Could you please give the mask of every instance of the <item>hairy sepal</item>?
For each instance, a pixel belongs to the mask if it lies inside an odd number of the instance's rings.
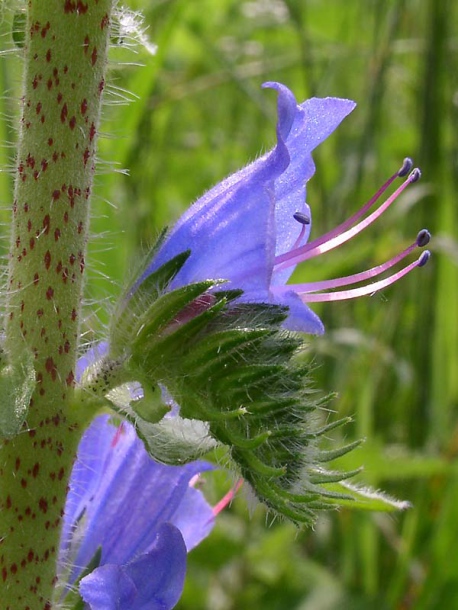
[[[253,489],[256,496],[275,514],[288,518],[297,524],[312,524],[317,510],[342,504],[371,505],[367,497],[343,482],[360,471],[343,472],[324,469],[322,465],[343,455],[357,446],[358,442],[327,451],[320,448],[320,438],[332,429],[347,422],[348,418],[319,428],[317,413],[322,405],[309,386],[310,370],[301,354],[303,342],[298,335],[285,330],[282,325],[288,314],[287,308],[269,304],[252,304],[239,301],[241,291],[223,290],[222,280],[208,280],[171,289],[171,284],[190,254],[185,251],[148,276],[139,275],[133,289],[125,295],[113,319],[108,358],[121,362],[126,383],[115,388],[106,395],[114,409],[135,426],[149,453],[160,462],[179,464],[199,457],[218,444],[225,446],[238,472]],[[157,407],[148,407],[159,397],[175,413],[158,420],[147,416],[150,412],[159,414]],[[379,509],[385,504],[378,496],[371,504]],[[388,509],[395,505],[386,503]]]
[[[133,388],[127,384],[112,391],[107,396],[111,403],[113,410],[132,424],[135,428],[139,437],[143,442],[148,453],[158,462],[171,465],[181,465],[199,459],[217,446],[215,439],[210,436],[208,425],[204,422],[195,420],[185,419],[176,414],[170,417],[164,417],[157,422],[147,418],[142,418],[135,400],[132,400]],[[163,404],[167,413],[170,413],[172,406],[164,399]],[[147,396],[140,399],[148,401]],[[160,388],[156,388],[159,393]]]

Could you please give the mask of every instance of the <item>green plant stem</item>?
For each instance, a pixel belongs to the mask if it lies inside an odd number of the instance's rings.
[[[112,0],[29,0],[25,38],[22,110],[17,160],[7,298],[6,351],[11,365],[20,366],[25,354],[33,356],[36,384],[26,420],[19,435],[4,442],[0,450],[0,557],[1,609],[49,609],[56,580],[56,561],[68,482],[78,442],[90,414],[72,405],[90,202],[95,162],[95,152],[105,74]]]

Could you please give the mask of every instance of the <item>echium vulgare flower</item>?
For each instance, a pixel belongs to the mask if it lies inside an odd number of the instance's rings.
[[[415,248],[429,243],[429,232],[421,230],[412,246],[385,264],[350,277],[310,284],[286,284],[295,265],[345,242],[377,218],[420,173],[408,159],[364,207],[336,229],[309,243],[311,212],[305,200],[305,185],[316,169],[310,154],[356,106],[352,101],[334,98],[312,99],[298,105],[290,90],[278,83],[265,84],[278,92],[277,143],[273,150],[210,190],[181,217],[172,230],[161,237],[113,314],[108,343],[100,346],[100,356],[86,369],[81,381],[81,400],[101,400],[133,424],[149,453],[160,461],[177,465],[199,457],[217,444],[227,447],[229,456],[244,480],[249,483],[257,497],[273,512],[300,524],[313,521],[316,509],[347,503],[378,508],[401,507],[403,503],[392,503],[384,497],[352,486],[345,480],[356,473],[325,469],[324,463],[335,460],[359,443],[325,451],[318,445],[322,435],[347,420],[339,420],[320,427],[315,416],[319,404],[309,386],[309,368],[301,356],[302,338],[296,331],[318,334],[323,332],[323,324],[307,304],[312,301],[349,298],[377,291],[428,260],[429,252],[389,278],[338,293],[330,290],[372,278],[392,267]],[[380,207],[366,217],[369,210],[397,177],[406,177],[403,183]]]
[[[79,446],[77,460],[73,470],[70,492],[67,499],[59,560],[59,583],[55,594],[57,607],[79,608],[80,596],[88,608],[99,610],[117,608],[160,610],[174,607],[181,594],[186,570],[186,554],[210,532],[214,522],[214,514],[201,493],[190,484],[199,473],[211,468],[210,463],[194,462],[184,466],[168,466],[159,464],[150,458],[131,425],[124,423],[118,427],[110,424],[108,415],[101,415],[94,420],[86,432]]]

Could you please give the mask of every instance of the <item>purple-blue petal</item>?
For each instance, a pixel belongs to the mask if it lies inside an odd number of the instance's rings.
[[[336,98],[312,98],[299,105],[295,105],[294,110],[290,104],[282,106],[294,115],[288,118],[288,123],[291,127],[285,139],[285,144],[288,150],[290,161],[289,166],[275,183],[276,210],[275,214],[276,224],[276,256],[291,249],[299,235],[301,226],[293,219],[293,214],[298,211],[304,212],[311,217],[310,209],[306,203],[306,183],[313,175],[315,171],[315,165],[310,153],[329,136],[355,107],[355,103],[351,100]],[[277,89],[279,96],[279,105],[282,98],[289,98],[292,94],[285,86],[278,83],[266,83],[265,86]],[[292,272],[292,268],[275,274],[272,283],[277,285],[285,283]],[[306,243],[308,239],[311,225],[309,225],[301,243]],[[280,105],[279,107],[279,122],[280,120]]]
[[[184,582],[186,566],[186,547],[182,536],[178,528],[170,524],[166,523],[159,528],[154,541],[148,553],[144,554],[124,565],[113,564],[109,563],[97,568],[80,582],[80,592],[83,599],[89,606],[91,610],[169,610],[173,608],[180,598]]]
[[[287,319],[284,324],[285,328],[292,331],[303,332],[310,334],[319,335],[324,334],[324,326],[321,320],[301,299],[298,295],[291,290],[289,290],[277,295],[274,293],[273,303],[289,307],[289,314]]]
[[[205,501],[200,491],[190,487],[189,482],[197,474],[213,467],[208,463],[198,462],[176,467],[158,464],[150,458],[131,425],[124,423],[120,429],[110,424],[108,416],[100,416],[93,422],[80,443],[78,458],[73,471],[67,501],[61,547],[60,564],[64,566],[71,562],[74,566],[69,582],[73,582],[95,554],[98,547],[102,548],[101,564],[112,564],[123,565],[135,557],[149,552],[154,544],[159,529],[163,523],[169,523],[182,527],[186,547],[190,549],[203,539],[210,531],[214,522],[213,510]]]
[[[272,294],[271,287],[284,285],[295,267],[274,272],[274,257],[290,250],[299,238],[301,226],[293,217],[294,212],[303,212],[310,216],[310,209],[305,200],[307,182],[316,170],[311,153],[340,123],[355,107],[354,101],[335,98],[314,98],[298,105],[291,91],[280,83],[267,83],[263,86],[275,89],[278,93],[277,143],[273,150],[217,185],[201,198],[181,217],[152,261],[145,275],[154,271],[173,257],[186,250],[192,251],[190,257],[174,280],[172,288],[192,282],[210,279],[224,279],[228,281],[227,287],[243,289],[243,301],[273,303],[280,299]],[[322,332],[322,326],[306,305],[297,305],[287,325],[306,332]],[[300,243],[306,243],[311,228],[307,226]],[[284,299],[279,301],[286,305],[291,301],[290,297]]]
[[[247,290],[263,290],[267,293],[271,272],[275,242],[274,225],[274,181],[286,168],[289,162],[289,156],[281,139],[272,152],[217,185],[197,201],[178,221],[146,273],[150,273],[181,252],[190,249],[192,254],[176,278],[173,287],[207,279],[226,279],[231,283],[227,286]]]

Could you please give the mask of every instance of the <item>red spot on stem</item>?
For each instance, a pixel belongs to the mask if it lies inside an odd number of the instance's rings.
[[[62,108],[60,118],[62,123],[64,123],[66,121],[68,114],[68,107],[66,103],[65,102]]]
[[[40,510],[44,513],[47,513],[48,509],[48,505],[47,500],[43,497],[42,496],[39,500],[39,506]]]
[[[44,216],[43,223],[44,234],[46,235],[49,233],[50,227],[50,217],[48,214]]]
[[[26,160],[26,165],[32,169],[35,167],[35,160],[33,156],[29,153],[28,154]]]
[[[44,260],[46,269],[49,270],[51,263],[51,254],[49,250],[47,250],[46,254],[45,252]]]
[[[100,23],[100,27],[102,31],[103,30],[109,25],[109,17],[107,13],[103,16],[103,17]]]
[[[55,381],[57,377],[57,368],[52,357],[48,357],[45,363],[45,368],[48,373],[51,377],[53,381]]]
[[[94,122],[92,122],[90,128],[89,132],[89,136],[90,142],[92,142],[96,134],[96,128]]]
[[[45,26],[41,29],[41,37],[44,38],[46,37],[48,32],[50,28],[50,22],[48,21]]]

